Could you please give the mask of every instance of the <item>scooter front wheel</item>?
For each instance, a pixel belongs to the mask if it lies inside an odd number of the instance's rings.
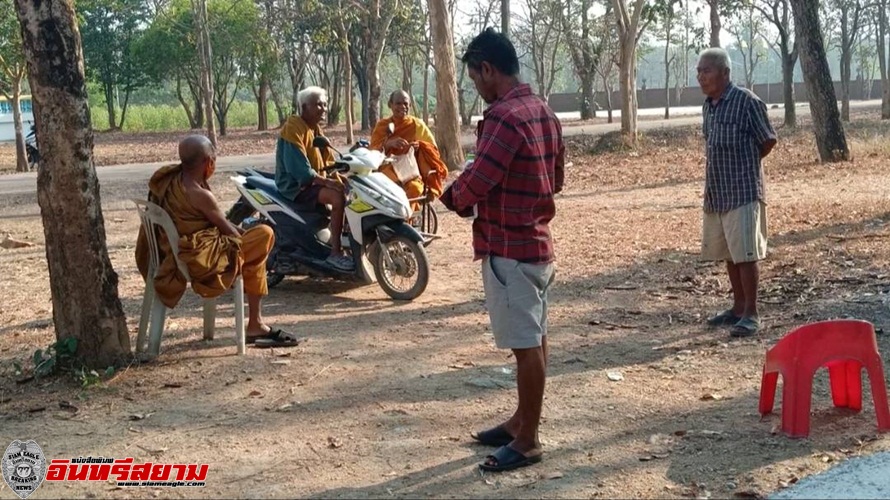
[[[396,300],[412,300],[420,296],[426,289],[429,279],[429,263],[427,254],[424,247],[416,242],[404,236],[396,235],[386,243],[378,241],[379,248],[375,249],[373,265],[378,284],[390,297]]]

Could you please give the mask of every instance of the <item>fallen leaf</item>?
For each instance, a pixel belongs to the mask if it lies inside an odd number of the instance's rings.
[[[722,396],[718,394],[706,393],[700,397],[700,400],[705,401],[713,400],[714,401],[718,401],[724,398]]]
[[[79,408],[73,405],[70,402],[62,400],[64,401],[59,401],[59,408],[68,411],[72,413],[77,413],[79,410]]]
[[[550,480],[562,478],[565,477],[563,473],[559,471],[555,471],[546,475],[545,478],[546,479]]]
[[[135,421],[142,420],[146,419],[152,415],[154,414],[152,413],[147,413],[143,414],[137,413],[136,414],[132,414],[127,417],[131,421]]]
[[[162,454],[168,450],[169,448],[165,447],[155,448],[154,449],[146,448],[140,445],[135,445],[139,448],[155,456],[158,456]]]
[[[624,376],[621,372],[613,371],[611,372],[607,372],[607,376],[608,380],[613,381],[620,381],[624,380]]]
[[[277,365],[287,365],[291,364],[291,361],[289,360],[274,360],[270,362],[272,363],[270,364]]]
[[[7,249],[13,249],[20,248],[33,247],[34,243],[18,240],[12,239],[7,235],[0,243],[0,247]]]
[[[182,384],[178,383],[165,383],[162,388],[181,388],[182,386]]]
[[[340,439],[336,437],[331,436],[327,438],[329,447],[335,449],[341,448],[343,445]]]
[[[256,390],[252,390],[248,395],[250,397],[258,397],[262,396],[262,393],[260,391]]]
[[[46,410],[46,407],[42,406],[40,407],[33,407],[28,409],[27,411],[30,413],[34,413],[41,412]]]

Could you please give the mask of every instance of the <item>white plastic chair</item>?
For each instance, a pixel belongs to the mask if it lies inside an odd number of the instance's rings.
[[[160,344],[165,322],[167,308],[156,295],[153,282],[160,264],[159,247],[156,230],[159,226],[167,236],[173,256],[178,268],[188,283],[192,281],[186,265],[178,259],[178,246],[179,236],[174,223],[167,212],[156,204],[143,200],[133,199],[135,204],[148,240],[150,259],[136,345],[137,354],[145,351],[146,332],[148,332],[148,354],[153,358],[159,355]],[[239,274],[234,282],[234,294],[235,330],[238,355],[245,355],[244,299],[243,280]],[[216,306],[216,298],[206,298],[203,305],[204,339],[211,341],[214,337]]]

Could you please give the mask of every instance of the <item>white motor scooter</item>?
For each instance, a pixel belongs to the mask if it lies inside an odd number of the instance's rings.
[[[321,149],[329,148],[335,151],[337,158],[325,171],[339,173],[343,177],[347,193],[344,232],[341,236],[342,247],[354,258],[355,270],[343,272],[324,261],[330,253],[330,213],[321,205],[306,206],[283,198],[277,189],[273,174],[248,169],[232,177],[241,196],[226,216],[230,221],[248,227],[259,223],[270,224],[275,234],[275,244],[267,262],[268,287],[276,286],[286,275],[313,275],[355,280],[368,284],[376,281],[389,296],[398,300],[411,300],[421,295],[427,286],[429,278],[429,264],[422,235],[407,222],[412,215],[409,201],[401,188],[376,169],[389,160],[380,152],[357,146],[345,156],[336,151],[325,137],[317,137],[312,146]]]

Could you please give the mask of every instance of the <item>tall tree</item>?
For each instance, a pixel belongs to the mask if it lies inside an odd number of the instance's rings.
[[[602,52],[602,45],[605,40],[601,38],[597,40],[594,36],[596,32],[593,26],[597,19],[591,12],[592,0],[568,0],[565,5],[561,18],[567,48],[570,52],[574,70],[580,84],[580,112],[582,121],[596,117],[596,105],[594,95],[594,83],[596,75],[596,67]],[[607,3],[606,9],[611,9]]]
[[[625,143],[631,146],[636,146],[638,138],[637,119],[636,73],[637,59],[637,48],[641,37],[646,27],[652,20],[651,16],[643,16],[644,10],[648,10],[647,0],[632,0],[630,6],[623,0],[611,0],[616,14],[619,46],[619,85],[623,95],[621,113],[622,133]]]
[[[148,13],[146,4],[141,0],[84,0],[77,3],[77,10],[81,20],[80,27],[83,41],[86,73],[88,77],[98,82],[103,90],[110,129],[117,130],[123,127],[131,93],[144,86],[148,80],[143,61],[134,50],[145,28],[144,21]],[[116,120],[118,106],[120,110],[120,121]],[[118,103],[118,94],[122,95],[122,99]]]
[[[886,45],[887,41],[888,27],[888,0],[877,0],[872,8],[876,10],[876,16],[878,24],[876,39],[876,46],[882,85],[882,95],[881,120],[890,119],[890,68],[888,68],[888,53]]]
[[[555,0],[526,0],[526,7],[528,14],[519,29],[516,30],[515,43],[525,48],[530,56],[531,67],[538,95],[547,102],[557,75],[563,67],[559,59],[560,50],[563,44],[564,33],[561,24],[563,6],[561,1]]]
[[[678,55],[676,48],[677,45],[683,45],[682,41],[677,40],[676,26],[676,17],[683,12],[683,4],[682,0],[658,0],[655,5],[656,14],[660,19],[661,30],[659,35],[663,38],[665,44],[663,56],[665,79],[664,87],[665,91],[665,104],[664,119],[670,119],[671,90],[670,79],[673,62]],[[684,49],[684,59],[686,54]]]
[[[203,111],[206,118],[206,135],[213,145],[217,145],[217,137],[214,119],[214,88],[211,44],[209,35],[210,27],[207,4],[207,0],[190,0],[195,21],[194,26],[201,77],[201,89],[203,101]]]
[[[778,47],[777,52],[780,58],[782,70],[784,113],[784,126],[791,128],[797,127],[794,88],[794,69],[798,56],[797,44],[794,35],[793,20],[790,6],[787,0],[761,0],[762,4],[753,4],[773,26],[777,30],[778,38],[772,45]]]
[[[730,18],[726,28],[729,33],[736,39],[736,46],[741,55],[746,87],[752,90],[755,83],[755,77],[757,66],[769,56],[761,33],[765,30],[764,21],[756,10],[753,2],[749,2],[736,10]]]
[[[363,67],[355,69],[365,74],[359,76],[359,82],[365,84],[366,92],[362,94],[363,99],[362,112],[362,130],[368,130],[379,120],[379,112],[381,91],[379,67],[386,46],[386,42],[392,21],[401,7],[401,0],[365,0],[353,2],[353,8],[357,8],[363,21],[360,23],[357,48],[361,51],[361,59],[353,58],[353,63],[359,62],[363,63]]]
[[[809,0],[790,0],[794,16],[795,27],[804,78],[807,88],[816,142],[820,157],[823,162],[833,162],[849,160],[850,156],[842,123],[840,119],[835,92],[826,56],[819,17],[818,4]]]
[[[89,367],[105,367],[114,364],[131,353],[126,320],[118,294],[118,279],[108,256],[98,183],[93,160],[93,137],[84,71],[81,41],[72,0],[15,0],[34,102],[34,112],[43,155],[38,167],[37,196],[43,222],[56,336],[60,340],[72,337],[77,339],[77,355]]]
[[[720,8],[721,0],[705,0],[709,8],[710,36],[710,47],[721,47],[720,34],[721,28],[722,26]]]
[[[837,40],[837,46],[840,50],[841,96],[841,120],[850,121],[850,85],[852,69],[852,61],[854,49],[863,21],[862,16],[863,6],[861,0],[830,0],[828,7],[832,9],[837,16],[837,23],[840,31]]]
[[[451,169],[458,168],[463,162],[463,151],[461,147],[457,100],[457,91],[455,77],[455,67],[454,40],[452,34],[450,16],[444,0],[428,0],[432,39],[435,57],[437,99],[436,104],[436,116],[435,125],[437,140],[445,164]]]
[[[16,153],[16,172],[28,171],[29,167],[25,145],[25,135],[23,129],[21,106],[21,99],[23,83],[27,68],[25,62],[19,24],[16,18],[12,0],[0,0],[0,92],[12,106]]]

